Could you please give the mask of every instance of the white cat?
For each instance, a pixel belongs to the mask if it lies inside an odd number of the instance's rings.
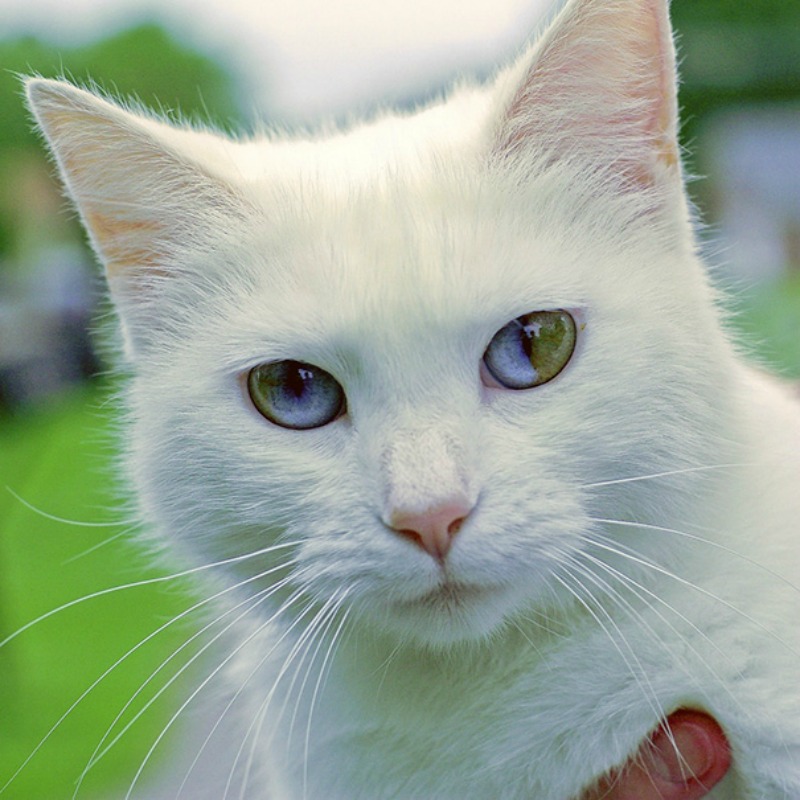
[[[486,87],[464,86],[415,114],[385,115],[350,129],[309,136],[237,141],[130,112],[62,82],[30,79],[29,99],[106,271],[134,374],[129,389],[129,468],[154,538],[205,576],[216,614],[234,625],[217,661],[229,674],[239,739],[224,767],[233,797],[316,800],[575,798],[600,775],[625,761],[662,718],[678,707],[704,708],[720,722],[731,744],[735,766],[710,797],[800,799],[800,409],[783,387],[747,366],[732,345],[695,245],[678,155],[674,56],[666,0],[571,0],[530,50]],[[214,759],[213,737],[201,758]]]

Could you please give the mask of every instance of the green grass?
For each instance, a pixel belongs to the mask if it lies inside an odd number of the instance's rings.
[[[106,396],[104,390],[96,388],[74,394],[52,407],[0,424],[0,639],[41,614],[89,593],[158,574],[117,523],[123,514],[115,500],[109,415],[114,409],[101,410]],[[116,660],[165,621],[191,604],[186,595],[162,584],[112,593],[74,606],[31,628],[0,650],[0,786],[13,773],[62,714]],[[62,800],[71,797],[71,787],[119,709],[147,677],[188,635],[186,628],[175,626],[123,663],[80,704],[2,796],[2,800]],[[800,272],[762,290],[741,305],[735,324],[759,345],[752,347],[759,360],[795,377],[800,376]],[[96,765],[81,798],[118,798],[182,696],[168,694]],[[108,528],[84,527],[49,519],[28,507],[5,487],[42,512],[69,520],[111,523]],[[158,753],[168,754],[169,740]]]
[[[749,295],[741,299],[737,306],[738,314],[735,323],[743,333],[749,350],[760,363],[790,378],[800,378],[800,269],[795,268],[790,274],[777,281],[759,288]]]
[[[96,389],[74,394],[56,405],[4,423],[0,429],[0,639],[48,611],[90,593],[157,575],[117,522],[124,513],[116,509],[108,418],[97,408],[104,394]],[[108,594],[73,606],[30,628],[0,650],[0,786],[31,753],[48,730],[93,681],[140,640],[190,603],[185,594],[159,584]],[[177,624],[126,660],[95,688],[76,708],[2,795],[3,800],[58,800],[71,797],[73,784],[120,708],[141,683],[188,634]],[[123,779],[129,780],[176,705],[176,697],[167,693],[92,770],[81,798],[119,797]],[[43,513],[74,521],[109,522],[108,527],[86,527],[46,518]]]

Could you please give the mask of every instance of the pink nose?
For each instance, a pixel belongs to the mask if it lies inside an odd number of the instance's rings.
[[[412,541],[438,560],[443,560],[449,551],[453,540],[472,509],[471,505],[465,500],[458,499],[442,502],[422,512],[411,512],[396,510],[391,514],[390,525],[397,533]]]

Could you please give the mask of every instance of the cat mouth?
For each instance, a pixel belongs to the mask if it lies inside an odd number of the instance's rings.
[[[436,612],[447,611],[466,611],[475,604],[486,600],[493,593],[490,587],[476,585],[444,579],[438,586],[413,598],[397,601],[397,607],[410,611],[432,611]]]
[[[424,645],[439,647],[482,640],[502,624],[510,609],[509,599],[502,586],[496,585],[463,582],[444,578],[439,584],[416,595],[395,599],[391,606],[389,617],[384,619],[397,625],[399,631]]]

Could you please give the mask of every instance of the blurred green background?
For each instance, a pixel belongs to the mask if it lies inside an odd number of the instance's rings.
[[[51,170],[24,110],[16,73],[67,74],[80,81],[91,77],[116,94],[137,96],[146,104],[234,130],[244,118],[235,81],[227,69],[159,25],[147,23],[123,30],[81,47],[64,47],[30,36],[0,42],[0,446],[0,641],[41,614],[94,592],[163,575],[133,543],[122,490],[115,481],[115,409],[105,361],[90,331],[103,313],[102,286],[73,214],[66,212]],[[736,324],[757,360],[789,377],[800,378],[800,3],[792,0],[673,0],[672,10],[681,41],[683,132],[691,172],[708,176],[691,186],[704,220],[716,278],[731,291]],[[164,581],[105,594],[63,610],[0,647],[0,787],[10,778],[56,721],[94,681],[130,649],[193,602],[190,588],[179,581]],[[83,699],[2,795],[23,800],[62,800],[119,709],[153,670],[191,635],[191,625],[178,623],[147,642]],[[118,797],[183,695],[171,689],[153,705],[92,771],[81,798]],[[154,692],[146,690],[125,718],[130,720]],[[165,674],[187,661],[193,650],[187,648]],[[169,752],[170,740],[154,759]]]
[[[111,389],[95,331],[102,308],[102,284],[74,215],[67,210],[51,167],[24,108],[17,74],[68,75],[81,83],[93,78],[117,95],[134,95],[150,107],[174,110],[189,118],[227,129],[241,118],[232,79],[224,67],[190,48],[157,24],[142,24],[81,47],[64,48],[30,37],[0,42],[0,320],[0,641],[35,618],[75,599],[111,588],[164,576],[132,541],[134,532],[125,521],[125,499],[116,480],[115,407],[109,400]],[[96,679],[157,628],[192,605],[189,587],[176,580],[111,592],[61,611],[0,647],[0,788],[17,771],[51,728]],[[178,622],[127,657],[82,700],[1,795],[10,800],[60,800],[71,796],[76,779],[118,712],[149,675],[194,632],[192,627]],[[91,798],[122,797],[137,767],[183,697],[168,690],[90,773],[79,796]],[[139,698],[116,727],[118,733],[195,651],[190,647],[182,651]],[[168,738],[154,757],[155,765],[172,744]]]

